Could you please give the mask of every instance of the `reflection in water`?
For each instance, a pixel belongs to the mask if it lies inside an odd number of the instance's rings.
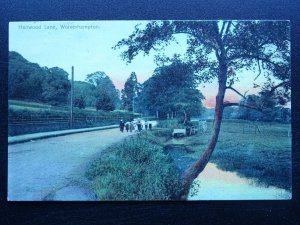
[[[273,199],[277,200],[284,199],[291,199],[292,195],[289,191],[271,186],[269,187],[259,186],[252,181],[248,179],[237,176],[236,173],[231,172],[223,171],[217,168],[215,164],[209,162],[206,167],[203,171],[194,182],[189,194],[188,200],[269,200]]]

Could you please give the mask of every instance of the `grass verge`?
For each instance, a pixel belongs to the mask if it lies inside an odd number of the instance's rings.
[[[108,148],[101,157],[95,160],[86,172],[87,179],[94,180],[95,186],[95,190],[99,200],[171,200],[177,198],[180,188],[179,173],[177,169],[174,165],[170,156],[165,154],[162,146],[156,137],[149,132],[145,132],[131,137],[120,143],[118,143]]]

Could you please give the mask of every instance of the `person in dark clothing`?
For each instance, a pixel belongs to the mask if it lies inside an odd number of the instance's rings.
[[[130,123],[128,122],[126,122],[125,125],[126,131],[128,132],[130,127]]]
[[[120,126],[118,127],[120,127],[120,131],[123,132],[124,130],[124,128],[125,124],[123,120],[121,118],[120,122]]]
[[[138,131],[140,132],[142,129],[142,124],[140,120],[139,120],[137,124]]]
[[[148,124],[149,128],[149,130],[152,130],[152,123],[149,122]]]
[[[191,135],[192,128],[189,126],[187,126],[186,129],[186,135],[189,136]]]

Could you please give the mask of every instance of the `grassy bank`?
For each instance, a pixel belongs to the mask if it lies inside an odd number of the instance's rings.
[[[273,185],[281,188],[290,189],[291,187],[291,137],[288,136],[288,131],[291,127],[287,124],[273,123],[257,123],[241,120],[224,120],[222,124],[219,139],[215,150],[210,161],[217,164],[220,169],[230,171],[235,171],[241,176],[254,179],[258,182],[264,185]],[[209,130],[203,134],[199,132],[197,135],[176,140],[176,143],[186,144],[195,153],[187,154],[191,157],[197,159],[205,149],[208,143],[210,136],[210,131],[213,123],[209,121],[208,126]],[[254,131],[257,124],[258,130]]]
[[[19,118],[21,117],[25,119],[28,118],[33,118],[38,117],[36,118],[47,117],[68,117],[70,113],[68,106],[53,106],[45,104],[40,103],[30,102],[15,100],[9,100],[9,117],[15,118]],[[81,109],[74,107],[73,110],[74,116],[81,117],[122,117],[133,116],[131,112],[125,111],[117,110],[110,112],[98,110],[98,111],[92,108]]]
[[[220,140],[217,146],[217,151],[213,154],[212,161],[217,163],[221,169],[236,171],[243,176],[256,178],[258,182],[267,185],[273,185],[282,188],[291,189],[291,164],[292,160],[291,155],[291,137],[288,136],[289,125],[276,123],[261,123],[260,126],[261,133],[248,133],[236,132],[230,123],[225,123],[220,136]],[[242,128],[243,124],[237,124],[236,127],[240,129]]]
[[[44,104],[32,102],[21,101],[13,100],[9,100],[8,119],[9,126],[8,127],[8,131],[10,136],[20,135],[30,133],[42,132],[68,129],[70,128],[69,124],[70,114],[68,107],[56,107]],[[107,111],[97,111],[94,109],[82,109],[74,108],[73,113],[73,128],[83,128],[116,124],[119,122],[120,118],[122,118],[126,121],[130,120],[134,117],[131,112],[121,111],[105,112]]]
[[[178,170],[174,166],[170,157],[163,152],[163,147],[155,136],[150,132],[145,132],[133,136],[127,139],[122,143],[118,143],[110,147],[97,159],[90,166],[86,173],[87,178],[94,181],[95,185],[95,190],[99,200],[167,200],[176,199],[180,187]]]

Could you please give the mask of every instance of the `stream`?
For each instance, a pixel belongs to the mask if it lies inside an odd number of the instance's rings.
[[[216,164],[209,162],[205,168],[194,181],[190,190],[187,200],[288,200],[292,198],[292,194],[290,191],[272,186],[264,186],[256,183],[254,180],[238,176],[236,172],[225,171],[218,169]],[[170,144],[164,147],[165,149],[172,158],[182,177],[185,170],[195,162],[195,159],[188,156],[188,148],[182,144]]]
[[[208,163],[206,167],[200,175],[195,180],[193,184],[188,196],[188,200],[289,200],[292,196],[291,192],[284,189],[279,188],[272,186],[267,187],[256,184],[253,180],[245,178],[239,176],[234,172],[230,172],[221,170],[217,168],[216,164]]]

